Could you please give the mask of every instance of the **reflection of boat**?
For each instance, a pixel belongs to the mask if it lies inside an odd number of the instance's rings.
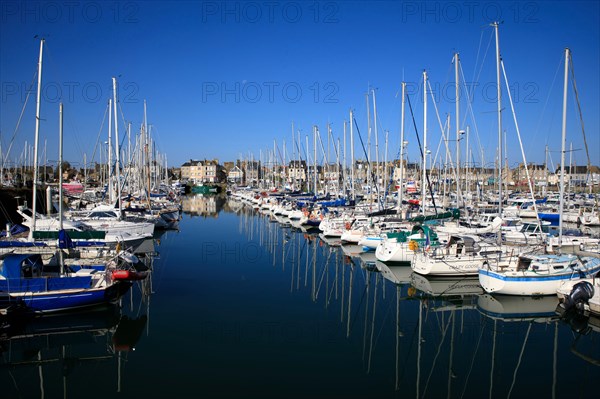
[[[432,296],[467,295],[478,295],[484,292],[480,285],[477,277],[427,277],[413,272],[409,279],[412,286],[421,291]],[[409,266],[408,269],[412,270]]]
[[[362,262],[369,264],[375,264],[376,260],[377,261],[376,255],[374,252],[368,251],[370,252],[361,252],[359,255],[360,258]]]
[[[113,335],[112,340],[115,351],[127,351],[134,350],[135,346],[139,340],[147,322],[147,316],[143,315],[136,319],[133,319],[124,314],[121,318],[117,329]]]
[[[37,337],[62,336],[61,341],[65,341],[64,337],[66,336],[79,334],[83,332],[88,333],[105,333],[111,328],[116,326],[120,317],[120,311],[117,305],[111,305],[107,306],[102,306],[82,312],[74,312],[50,315],[38,316],[32,314],[22,315],[17,315],[11,318],[0,339],[0,345],[4,346],[4,343],[9,340],[27,339],[29,345]],[[14,348],[15,340],[11,343],[11,350]],[[49,339],[44,339],[48,344],[53,342]]]
[[[341,246],[342,250],[343,253],[348,256],[358,257],[360,254],[364,252],[362,246],[353,244],[346,244]]]
[[[395,266],[387,264],[378,260],[375,264],[377,268],[386,279],[398,285],[410,283],[411,279],[412,269],[408,266]]]
[[[330,237],[326,236],[322,233],[320,233],[319,236],[320,239],[328,245],[331,246],[341,246],[341,241],[340,237]]]
[[[22,317],[12,321],[10,328],[4,330],[0,338],[0,367],[5,368],[11,372],[1,374],[0,381],[2,385],[2,397],[71,397],[76,398],[90,396],[89,387],[98,386],[98,375],[104,375],[108,369],[112,375],[115,364],[114,360],[118,359],[118,378],[116,377],[116,391],[120,390],[122,368],[120,363],[126,354],[118,353],[132,349],[139,339],[146,322],[146,315],[134,320],[122,315],[118,306],[104,306],[83,312],[40,316]],[[98,389],[97,395],[109,386],[104,381]],[[50,378],[61,374],[62,379]]]
[[[192,186],[191,191],[192,193],[201,194],[217,193],[219,192],[219,188],[220,187],[211,185],[205,184],[202,184],[198,185]]]
[[[555,310],[558,303],[558,298],[551,296],[540,296],[536,297],[524,296],[512,296],[483,294],[478,297],[477,306],[479,311],[483,314],[493,319],[497,318],[506,320],[543,319],[551,319],[555,317]]]

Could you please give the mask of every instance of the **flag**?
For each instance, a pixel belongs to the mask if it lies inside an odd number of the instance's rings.
[[[60,230],[58,234],[59,246],[60,249],[74,248],[74,244],[67,232],[63,229],[64,230]]]

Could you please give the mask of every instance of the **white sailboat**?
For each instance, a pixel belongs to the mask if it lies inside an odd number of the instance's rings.
[[[594,275],[600,270],[600,258],[594,257],[579,257],[572,255],[527,254],[502,262],[487,262],[479,271],[479,279],[482,286],[488,293],[496,293],[500,294],[533,296],[540,295],[555,295],[560,285],[566,281],[576,280]],[[566,139],[566,117],[568,74],[568,68],[570,56],[570,51],[567,47],[565,51],[565,64],[563,102],[562,134],[561,179],[560,210],[562,214],[564,198],[564,159]],[[562,218],[559,218],[559,234],[558,238],[559,248],[562,240]]]

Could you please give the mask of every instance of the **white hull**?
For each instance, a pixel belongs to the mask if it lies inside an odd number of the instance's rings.
[[[376,255],[377,259],[383,262],[411,262],[415,252],[409,248],[408,242],[403,242],[399,243],[392,240],[388,240],[384,239],[380,243],[376,249]]]
[[[452,276],[458,276],[477,275],[479,267],[489,258],[477,255],[445,255],[437,256],[433,254],[418,252],[414,256],[411,262],[411,266],[412,270],[420,274],[425,275]]]
[[[554,270],[550,272],[546,272],[542,270],[533,270],[529,269],[520,271],[514,269],[504,272],[497,272],[483,267],[479,272],[479,279],[480,283],[486,292],[491,293],[509,295],[539,296],[542,295],[556,295],[557,289],[565,282],[574,280],[578,280],[582,277],[578,272],[569,266],[564,268],[564,272],[555,272],[551,262],[548,268]],[[587,263],[588,267],[585,269],[585,273],[597,273],[600,269],[600,259],[594,259]]]

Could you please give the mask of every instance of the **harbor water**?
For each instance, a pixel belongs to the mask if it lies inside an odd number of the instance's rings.
[[[600,322],[595,319],[561,319],[556,313],[557,297],[506,297],[485,295],[476,278],[430,279],[413,274],[409,266],[381,264],[372,253],[297,229],[223,196],[186,196],[179,229],[162,232],[150,244],[146,260],[153,269],[149,279],[135,283],[117,307],[83,313],[24,320],[1,339],[0,398],[194,398],[198,397],[229,398],[333,397],[354,398],[597,398],[600,375]]]

